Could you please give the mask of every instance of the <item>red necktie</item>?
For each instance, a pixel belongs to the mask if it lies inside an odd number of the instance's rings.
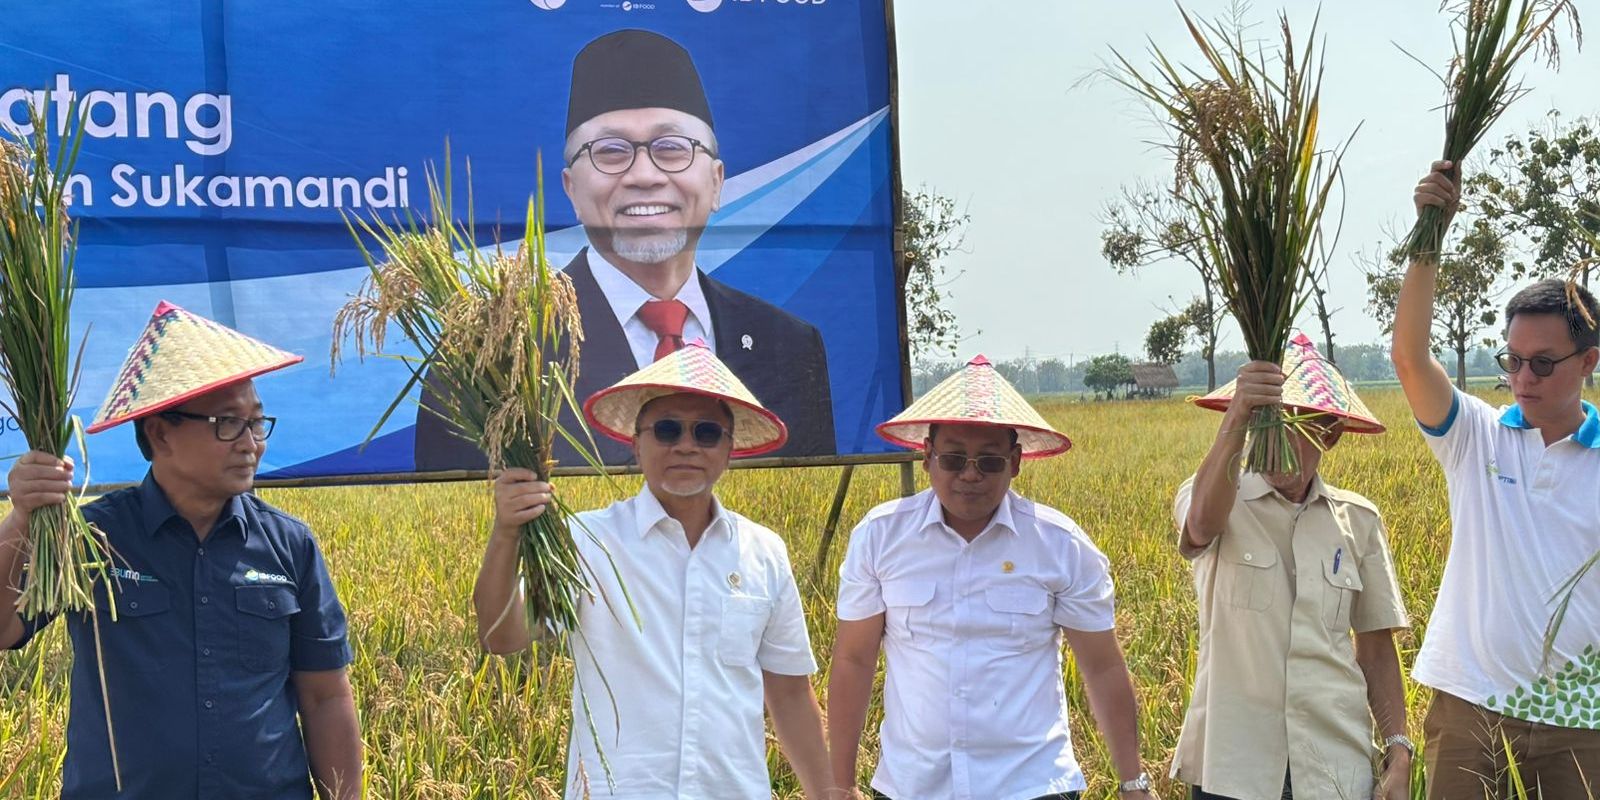
[[[637,310],[637,315],[647,328],[660,337],[653,359],[658,360],[684,346],[683,331],[689,311],[688,307],[680,301],[674,300],[651,300],[646,302]]]

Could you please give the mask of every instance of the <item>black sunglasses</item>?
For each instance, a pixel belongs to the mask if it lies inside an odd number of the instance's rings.
[[[717,447],[725,436],[729,436],[730,432],[721,423],[707,420],[694,420],[690,422],[671,418],[665,418],[655,421],[649,428],[658,443],[667,446],[676,445],[685,433],[686,424],[696,445],[704,449],[711,449]]]
[[[969,456],[959,453],[933,453],[934,459],[941,469],[948,472],[957,473],[964,471],[968,463],[975,463],[980,472],[986,474],[998,474],[1008,470],[1011,462],[1009,456],[1003,455],[991,455]]]
[[[1495,357],[1498,364],[1502,370],[1508,374],[1516,374],[1525,363],[1537,377],[1548,377],[1553,373],[1555,365],[1586,352],[1588,348],[1581,348],[1567,356],[1555,360],[1545,356],[1537,356],[1529,358],[1522,357],[1505,350],[1499,351]]]

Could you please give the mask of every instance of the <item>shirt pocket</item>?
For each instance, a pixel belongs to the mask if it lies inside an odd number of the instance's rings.
[[[115,598],[117,613],[116,623],[109,625],[102,624],[102,633],[108,649],[114,649],[119,655],[119,667],[126,662],[135,672],[157,672],[163,670],[176,643],[171,636],[171,592],[165,585],[124,580],[111,582],[111,591]],[[111,622],[102,616],[102,623]]]
[[[240,659],[245,670],[268,672],[284,668],[288,664],[290,647],[290,617],[300,610],[297,597],[292,586],[236,586],[236,602]]]
[[[1245,546],[1225,546],[1218,550],[1225,569],[1225,589],[1229,602],[1233,607],[1256,611],[1265,611],[1271,607],[1278,558],[1276,549],[1269,544],[1253,547],[1241,542]]]
[[[1325,579],[1323,594],[1323,616],[1325,625],[1331,630],[1345,632],[1350,630],[1353,605],[1363,588],[1358,568],[1353,559],[1344,558],[1323,561],[1323,575]]]
[[[755,663],[761,639],[771,615],[772,604],[767,598],[748,596],[728,596],[723,599],[718,650],[719,661],[728,666],[749,666]]]
[[[892,634],[897,632],[911,642],[926,637],[930,632],[929,606],[937,588],[934,581],[897,580],[883,583],[883,598],[886,609],[886,631]]]
[[[1051,596],[1043,587],[1022,586],[989,587],[985,592],[986,603],[998,623],[997,630],[1003,635],[999,645],[1004,649],[1019,651],[1031,650],[1053,640],[1055,628],[1051,617]]]

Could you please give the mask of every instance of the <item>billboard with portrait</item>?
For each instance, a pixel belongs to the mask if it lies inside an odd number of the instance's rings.
[[[0,34],[0,125],[26,132],[30,106],[48,107],[48,134],[59,134],[72,101],[87,113],[85,141],[72,182],[72,214],[80,225],[75,329],[88,333],[77,413],[89,420],[155,305],[165,300],[306,357],[304,363],[258,380],[258,390],[277,423],[260,477],[326,479],[482,468],[482,458],[429,412],[425,381],[368,443],[368,432],[412,375],[401,360],[349,357],[331,371],[333,316],[367,274],[343,215],[426,213],[426,174],[450,148],[458,176],[470,159],[474,221],[485,245],[516,240],[542,155],[551,261],[573,277],[586,327],[579,395],[599,389],[684,342],[703,340],[790,426],[790,443],[775,455],[828,462],[888,452],[871,427],[903,407],[905,357],[893,239],[896,168],[891,114],[892,48],[886,0],[536,0],[422,5],[287,2],[246,8],[216,3],[32,4],[12,9]],[[118,428],[89,438],[94,482],[138,481],[146,468],[129,429]],[[24,448],[13,423],[0,428],[6,454]],[[605,463],[626,464],[626,448],[606,445]]]

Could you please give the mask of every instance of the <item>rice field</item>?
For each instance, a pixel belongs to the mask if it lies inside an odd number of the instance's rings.
[[[262,491],[268,501],[307,521],[318,534],[349,617],[356,659],[351,671],[367,745],[367,796],[378,798],[558,798],[563,779],[569,669],[547,652],[506,659],[479,654],[469,598],[491,515],[489,487],[477,483]],[[1194,599],[1187,566],[1175,551],[1170,513],[1171,491],[1193,470],[1214,436],[1220,416],[1173,400],[1091,403],[1044,399],[1040,408],[1077,446],[1065,456],[1026,465],[1015,485],[1022,493],[1063,510],[1082,525],[1111,560],[1118,591],[1118,629],[1139,694],[1142,755],[1162,797],[1181,796],[1165,774],[1185,711],[1196,643]],[[1392,431],[1381,437],[1347,436],[1323,464],[1327,481],[1367,495],[1383,508],[1413,629],[1397,638],[1408,671],[1434,600],[1449,543],[1444,481],[1395,389],[1380,389],[1363,396]],[[719,496],[729,505],[786,537],[807,607],[811,634],[821,668],[814,681],[820,695],[826,684],[837,568],[850,523],[900,490],[898,466],[857,468],[838,538],[817,581],[811,571],[840,468],[734,471],[723,479]],[[0,797],[56,797],[63,754],[69,658],[59,624],[23,652],[0,655]],[[1087,798],[1115,798],[1115,780],[1069,657],[1066,667],[1075,747],[1091,783]],[[610,500],[604,482],[577,478],[560,484],[569,504],[584,509]],[[768,735],[775,797],[802,796]],[[1410,733],[1418,742],[1428,693],[1407,680]],[[876,735],[869,732],[862,757],[863,785],[876,757]],[[638,479],[628,477],[621,486],[633,492]]]

